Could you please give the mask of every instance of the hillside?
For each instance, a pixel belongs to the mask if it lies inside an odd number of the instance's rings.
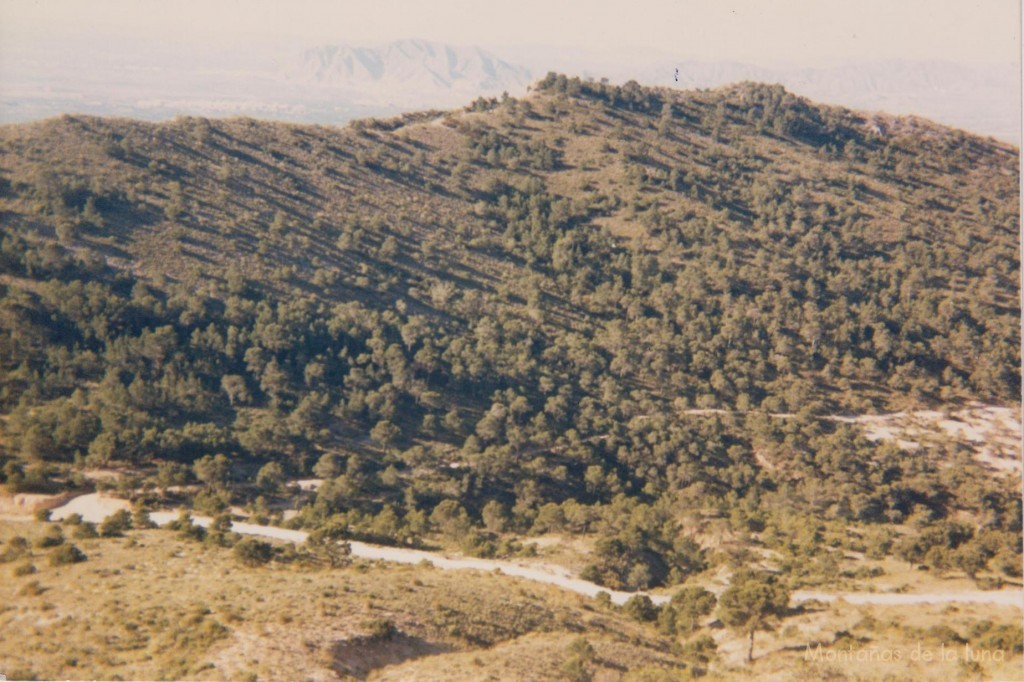
[[[626,590],[676,583],[730,558],[709,537],[726,529],[733,561],[755,541],[787,555],[786,572],[796,585],[824,579],[822,534],[856,530],[853,542],[948,568],[977,558],[993,572],[1019,558],[1019,491],[1011,477],[995,476],[952,439],[929,444],[912,457],[834,417],[985,403],[1016,409],[1020,391],[1018,150],[917,119],[866,115],[797,98],[777,87],[746,83],[711,91],[676,91],[595,84],[550,74],[526,99],[479,100],[463,110],[355,123],[344,128],[185,118],[164,124],[76,116],[0,128],[2,441],[7,486],[24,490],[81,487],[84,470],[115,466],[164,488],[194,476],[207,486],[196,506],[218,509],[272,494],[279,479],[314,475],[328,481],[292,523],[380,541],[460,543],[473,553],[508,553],[502,533],[559,531],[596,537],[588,579]]]

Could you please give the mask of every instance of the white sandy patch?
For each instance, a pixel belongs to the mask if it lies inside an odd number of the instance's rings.
[[[872,440],[893,440],[901,449],[916,450],[926,444],[953,440],[970,448],[976,460],[991,468],[1003,471],[1021,471],[1021,423],[1014,408],[991,406],[974,403],[966,408],[945,413],[937,411],[924,411],[855,417],[832,417],[837,421],[860,424],[864,427],[866,437]]]
[[[316,491],[323,483],[323,479],[315,478],[308,479],[298,479],[289,482],[289,485],[295,485],[304,491]]]
[[[555,547],[567,544],[567,541],[564,537],[551,535],[553,536],[545,536],[531,537],[522,539],[522,544],[532,544],[539,548]]]
[[[41,509],[52,508],[57,506],[69,499],[68,494],[55,495],[26,493],[19,493],[12,495],[0,495],[0,514],[10,516],[29,516]]]
[[[925,447],[950,441],[959,442],[967,447],[978,462],[992,469],[1007,472],[1020,472],[1024,466],[1021,449],[1022,429],[1019,409],[972,403],[965,408],[948,411],[926,410],[854,416],[832,415],[822,418],[836,422],[860,426],[866,438],[873,441],[891,441],[905,451],[917,451]],[[703,415],[744,414],[718,409],[688,409],[680,412],[686,415]],[[791,413],[771,413],[770,417],[778,419],[793,418]]]
[[[126,500],[104,496],[99,493],[92,493],[73,498],[65,504],[54,509],[51,513],[51,520],[62,520],[73,514],[80,514],[83,520],[92,523],[99,523],[115,512],[124,509],[130,509],[130,503]]]

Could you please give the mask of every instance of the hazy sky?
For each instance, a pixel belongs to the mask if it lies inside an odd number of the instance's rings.
[[[786,62],[804,64],[871,59],[937,59],[969,63],[1019,62],[1020,53],[1020,2],[1016,0],[637,0],[606,2],[591,0],[426,0],[401,2],[394,0],[288,0],[0,0],[0,61],[15,50],[94,45],[110,52],[135,37],[161,45],[203,44],[249,46],[265,43],[317,44],[326,42],[377,43],[411,36],[459,44],[500,45],[562,45],[586,48],[652,48],[679,57],[707,60],[732,60],[763,64]]]

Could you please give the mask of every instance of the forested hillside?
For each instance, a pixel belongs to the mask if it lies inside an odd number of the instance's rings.
[[[689,92],[598,84],[550,74],[526,99],[480,100],[460,112],[433,112],[339,128],[185,118],[162,124],[74,116],[0,129],[0,403],[5,480],[21,490],[64,484],[85,466],[130,466],[165,483],[182,480],[190,464],[223,503],[256,478],[316,476],[329,480],[297,522],[403,542],[430,531],[465,539],[476,552],[494,552],[493,537],[506,529],[601,533],[590,578],[629,589],[672,582],[707,565],[706,549],[684,533],[684,519],[722,517],[734,531],[763,531],[769,545],[818,554],[823,520],[877,526],[883,553],[891,550],[890,526],[913,518],[932,533],[906,553],[971,548],[987,559],[1019,549],[1019,489],[962,458],[953,445],[910,456],[822,416],[982,401],[1015,406],[1020,396],[1018,150],[916,119],[867,115],[812,103],[772,86],[752,84]]]

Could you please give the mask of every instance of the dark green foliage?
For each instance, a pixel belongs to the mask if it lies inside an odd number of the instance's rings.
[[[136,504],[133,508],[131,514],[131,527],[136,530],[143,530],[155,528],[156,524],[149,518],[149,511],[144,505]]]
[[[1024,649],[1024,628],[1020,625],[994,625],[989,621],[983,621],[971,634],[971,644],[977,648],[990,651],[1002,650],[1011,655],[1021,654]]]
[[[623,606],[623,611],[632,618],[640,622],[650,622],[654,621],[658,618],[659,610],[647,594],[631,596]]]
[[[230,475],[230,461],[222,454],[218,454],[214,456],[209,455],[199,458],[193,465],[193,470],[195,475],[198,480],[213,489],[217,489],[225,487],[228,483]]]
[[[99,534],[103,537],[117,537],[121,536],[127,531],[132,528],[132,515],[129,511],[121,509],[115,512],[105,518],[99,527]]]
[[[193,505],[196,510],[209,515],[217,515],[228,509],[230,505],[230,496],[228,492],[224,490],[213,490],[208,489],[197,492],[193,498]]]
[[[236,558],[244,565],[248,567],[258,567],[266,564],[273,558],[273,547],[270,543],[252,538],[246,538],[239,540],[234,546],[233,552]]]
[[[367,622],[364,626],[370,639],[377,641],[391,641],[400,633],[394,622],[388,619],[374,619]]]
[[[83,522],[76,525],[73,528],[72,534],[75,539],[89,539],[98,537],[99,533],[97,530],[96,525],[88,522]]]
[[[801,526],[820,521],[884,525],[922,516],[937,528],[959,514],[1019,541],[1020,492],[973,467],[942,467],[943,451],[912,458],[820,416],[970,400],[1014,403],[1020,395],[1018,156],[1005,146],[915,121],[886,121],[880,133],[860,114],[810,103],[775,86],[750,84],[692,93],[585,82],[552,73],[527,100],[477,101],[474,115],[449,114],[442,132],[453,145],[435,146],[410,119],[329,129],[227,120],[194,125],[186,121],[157,124],[75,117],[0,130],[4,228],[0,241],[0,477],[12,491],[44,490],[60,478],[48,467],[157,464],[154,481],[165,496],[193,475],[206,487],[195,507],[215,516],[237,495],[280,494],[282,475],[326,479],[299,522],[313,527],[343,514],[346,531],[403,543],[433,529],[480,552],[501,551],[490,537],[469,530],[599,533],[591,578],[618,588],[676,584],[709,561],[678,521],[679,508],[720,514],[736,533],[762,532],[796,572],[812,567],[823,580],[829,566]],[[977,573],[981,560],[1005,564],[1014,543],[953,545],[927,534],[896,546],[911,561],[933,559]],[[685,414],[694,408],[736,410],[741,415]],[[573,150],[591,136],[601,141],[582,157]]]
[[[13,574],[15,577],[19,577],[32,574],[38,571],[36,568],[31,562],[26,562],[17,565],[13,570]]]
[[[166,529],[177,531],[182,538],[202,541],[206,536],[206,529],[194,522],[190,514],[186,511],[182,511],[177,519],[165,525]]]
[[[0,556],[0,562],[9,562],[30,555],[30,545],[27,539],[21,536],[12,536],[7,542],[6,546]]]
[[[711,635],[707,634],[701,634],[686,642],[683,647],[683,657],[696,665],[705,666],[715,658],[717,651],[717,644]]]
[[[589,682],[593,679],[593,675],[586,662],[581,657],[574,655],[570,655],[564,662],[561,667],[562,677],[560,678],[572,682]]]
[[[733,575],[729,586],[722,594],[718,602],[718,614],[724,624],[749,636],[748,662],[753,659],[755,631],[771,629],[777,619],[785,615],[788,609],[789,591],[779,583],[775,575],[761,572],[740,571]]]
[[[46,529],[41,537],[37,539],[36,546],[42,548],[55,547],[64,543],[65,539],[61,527],[56,525],[48,525]]]
[[[232,531],[232,522],[231,515],[227,513],[221,513],[214,517],[206,530],[204,542],[223,547],[230,547],[237,543],[240,536]]]
[[[180,462],[161,461],[157,463],[157,470],[156,483],[160,487],[162,495],[166,495],[169,487],[183,485],[187,480],[187,470]]]
[[[79,548],[72,544],[63,544],[51,552],[49,556],[49,561],[52,566],[58,566],[86,561],[87,557]]]
[[[704,551],[694,540],[682,534],[677,519],[664,507],[638,504],[620,496],[604,512],[598,540],[594,549],[595,562],[584,571],[584,578],[618,589],[639,590],[662,584],[680,582],[689,574],[702,571],[706,566]]]
[[[689,635],[700,627],[703,620],[713,612],[717,604],[717,599],[714,594],[701,587],[685,587],[674,594],[670,603],[663,606],[658,618],[659,629],[666,634],[674,634]]]
[[[351,548],[349,543],[338,539],[320,531],[312,531],[302,547],[310,556],[313,562],[331,568],[338,568],[350,564]]]
[[[1018,533],[996,527],[989,527],[978,533],[963,523],[942,521],[931,526],[918,533],[905,536],[896,543],[895,552],[898,557],[912,564],[925,563],[936,569],[953,569],[961,571],[973,579],[992,564],[992,568],[1012,577],[1019,574],[1021,562],[1021,547]]]
[[[437,505],[430,516],[431,525],[438,531],[454,539],[461,539],[470,531],[470,521],[466,512],[455,500],[444,500]]]
[[[262,491],[268,494],[278,493],[285,479],[285,474],[280,464],[276,462],[270,462],[263,466],[256,475],[256,483]]]

